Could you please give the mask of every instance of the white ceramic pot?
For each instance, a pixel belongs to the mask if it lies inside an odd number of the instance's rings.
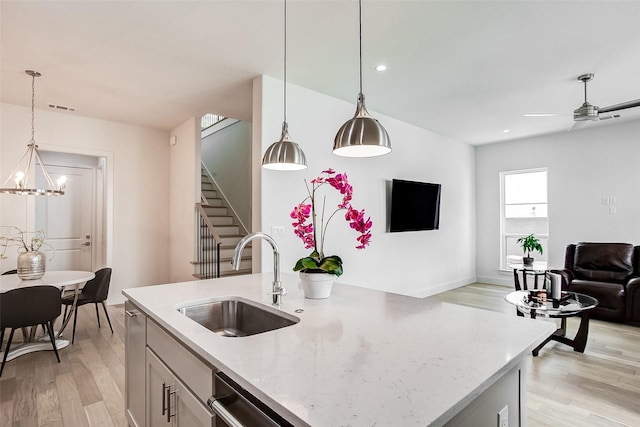
[[[44,275],[46,266],[46,256],[43,252],[37,251],[29,251],[27,252],[19,253],[17,263],[17,274],[20,279],[25,280],[32,280],[39,279]]]
[[[300,272],[299,274],[303,290],[306,298],[311,299],[324,299],[329,297],[331,293],[333,284],[337,277],[336,275],[327,273],[310,273]]]

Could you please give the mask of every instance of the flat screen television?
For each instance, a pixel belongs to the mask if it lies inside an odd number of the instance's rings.
[[[427,183],[393,179],[391,193],[390,232],[394,232],[428,230],[435,230],[439,229],[439,221],[441,184]]]

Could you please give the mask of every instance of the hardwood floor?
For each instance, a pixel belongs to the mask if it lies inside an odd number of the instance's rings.
[[[527,407],[528,423],[529,427],[548,426],[560,427],[595,426],[601,427],[620,426],[640,426],[640,327],[595,320],[591,320],[588,341],[584,354],[575,352],[568,346],[555,342],[550,342],[540,351],[539,356],[529,359],[527,385]],[[515,308],[502,299],[511,289],[506,287],[482,284],[473,284],[432,297],[442,301],[512,314],[515,318]],[[574,317],[567,320],[568,336],[572,337],[578,329],[579,319]]]
[[[79,309],[75,343],[59,351],[61,363],[57,363],[53,351],[41,351],[21,356],[7,363],[0,382],[0,427],[53,426],[82,427],[86,426],[127,427],[124,412],[124,305],[107,306],[114,331],[112,335],[101,308],[101,329],[97,327],[94,306],[88,305]],[[71,338],[72,323],[65,329],[65,337]],[[17,333],[14,342],[19,343],[22,334]]]
[[[122,305],[108,307],[114,330],[113,336],[105,322],[98,330],[93,307],[85,306],[80,309],[75,343],[60,351],[61,363],[56,363],[54,353],[46,351],[29,354],[8,362],[0,382],[0,427],[47,426],[126,426],[124,414],[124,310]],[[591,320],[589,338],[584,354],[574,352],[571,348],[556,342],[551,342],[541,350],[539,356],[529,360],[528,391],[528,423],[529,427],[548,426],[560,427],[593,426],[601,427],[622,426],[640,426],[640,327]],[[501,312],[515,316],[515,308],[503,301],[503,296],[511,290],[505,287],[481,284],[473,284],[432,297],[442,301]],[[577,331],[578,318],[570,318],[568,322],[568,335]],[[71,324],[64,335],[71,336]]]

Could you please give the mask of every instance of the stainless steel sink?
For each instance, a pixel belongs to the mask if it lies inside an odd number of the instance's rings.
[[[239,297],[231,297],[225,299],[191,305],[178,308],[180,313],[219,335],[227,337],[240,337],[258,334],[269,331],[278,329],[296,324],[300,319],[292,315],[258,303]]]

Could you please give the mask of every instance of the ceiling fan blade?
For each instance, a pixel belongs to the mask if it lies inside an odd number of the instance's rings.
[[[584,120],[582,121],[575,121],[572,126],[568,129],[569,132],[580,129],[581,128],[585,126],[592,121],[590,120]]]
[[[599,108],[599,113],[604,113],[622,110],[625,109],[633,108],[638,107],[640,106],[640,99],[636,99],[636,100],[629,101],[609,106]]]
[[[522,115],[525,117],[552,117],[567,116],[570,114],[562,113],[527,113]]]

